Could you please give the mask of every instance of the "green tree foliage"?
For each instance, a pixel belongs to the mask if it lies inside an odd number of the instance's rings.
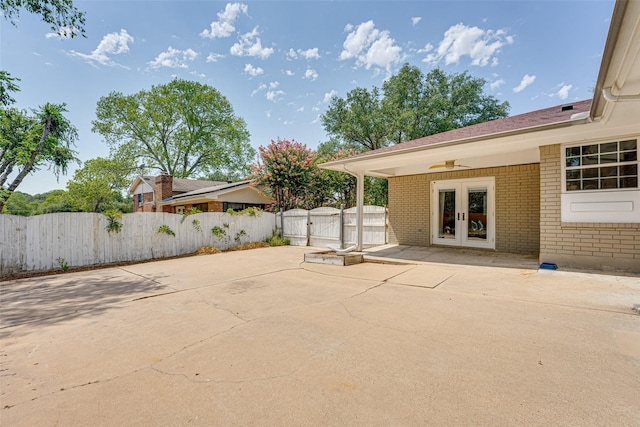
[[[6,19],[7,19],[15,26],[21,10],[40,15],[42,20],[49,25],[53,31],[58,32],[67,37],[75,37],[79,35],[84,36],[85,14],[77,9],[73,4],[73,0],[0,0],[0,10]]]
[[[137,170],[133,164],[129,161],[102,158],[98,157],[85,162],[81,169],[76,170],[73,177],[67,184],[67,188],[76,205],[83,211],[90,212],[101,212],[112,209],[120,210],[118,205],[123,201],[121,194],[128,186]]]
[[[349,144],[361,145],[366,150],[374,150],[388,145],[389,136],[392,129],[389,125],[389,121],[383,108],[379,89],[375,87],[370,91],[364,88],[356,88],[348,93],[346,99],[335,96],[331,99],[328,110],[320,117],[325,130],[329,135],[337,138]]]
[[[57,176],[61,173],[65,174],[70,162],[77,161],[76,152],[71,148],[77,138],[77,130],[64,115],[66,109],[64,104],[47,104],[30,115],[24,111],[13,108],[4,109],[0,110],[0,213],[8,197],[13,193],[27,175],[46,165]]]
[[[383,86],[384,97],[383,104],[392,130],[393,142],[398,143],[508,116],[509,102],[500,102],[494,97],[483,92],[486,81],[481,78],[474,78],[466,72],[459,74],[448,74],[437,68],[424,75],[418,68],[405,64],[398,73],[387,80]]]
[[[215,174],[232,175],[237,174],[246,176],[248,163],[253,159],[255,152],[249,143],[249,133],[243,119],[236,116],[229,101],[213,87],[190,81],[176,79],[167,84],[158,85],[129,96],[115,91],[98,101],[96,112],[97,119],[92,122],[92,130],[102,135],[114,154],[123,158],[137,159],[149,166],[161,169],[175,177],[182,178],[204,176]]]
[[[253,179],[259,184],[265,186],[276,201],[276,205],[285,210],[305,206],[308,200],[309,195],[313,193],[313,187],[318,169],[315,165],[315,155],[303,144],[298,142],[278,139],[265,146],[259,146],[259,162],[250,165]]]
[[[314,198],[316,202],[314,207],[323,206],[328,206],[339,207],[343,205],[348,208],[355,206],[356,200],[356,179],[351,175],[342,172],[320,169],[317,174],[315,187],[317,190]],[[358,153],[355,149],[334,139],[326,142],[319,145],[316,151],[316,164],[319,164],[352,156]]]
[[[17,78],[13,77],[7,72],[3,70],[0,70],[0,105],[6,107],[16,102],[10,93],[19,91],[19,87],[15,82],[20,80]]]

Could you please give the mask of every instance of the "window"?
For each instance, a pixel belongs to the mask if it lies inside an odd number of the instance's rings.
[[[265,209],[265,204],[241,203],[227,202],[223,202],[223,212],[225,212],[230,209],[237,212],[241,211],[250,207],[257,207],[263,210]]]
[[[638,189],[638,144],[636,139],[620,141],[565,147],[565,168],[566,192],[598,190]]]
[[[200,211],[201,212],[208,212],[208,203],[199,203],[197,204],[193,204],[192,207]]]
[[[137,196],[137,204],[138,206],[142,206],[144,202],[143,201],[143,193],[138,193]]]

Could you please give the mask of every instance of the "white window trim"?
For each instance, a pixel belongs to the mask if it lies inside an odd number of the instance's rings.
[[[561,153],[560,159],[561,163],[560,171],[561,175],[561,221],[574,223],[640,223],[640,188],[603,189],[566,191],[566,148],[580,146],[635,139],[640,143],[640,135],[610,138],[594,141],[584,141],[577,143],[562,144],[560,147]]]

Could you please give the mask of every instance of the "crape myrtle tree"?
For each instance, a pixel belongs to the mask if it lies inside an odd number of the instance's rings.
[[[257,162],[250,165],[251,177],[257,184],[265,186],[266,190],[275,200],[280,210],[286,210],[298,207],[306,207],[309,198],[316,190],[315,186],[318,169],[315,164],[315,156],[313,152],[300,142],[279,139],[275,141],[273,139],[269,145],[259,147],[259,158]]]
[[[154,86],[149,90],[143,90],[132,95],[113,92],[97,101],[96,120],[92,121],[92,130],[100,134],[110,147],[112,156],[135,159],[149,167],[160,169],[174,177],[183,178],[217,175],[238,176],[246,175],[249,171],[247,166],[256,153],[249,143],[249,133],[243,119],[236,116],[229,101],[213,87],[196,82],[178,79],[174,79],[170,83]]]

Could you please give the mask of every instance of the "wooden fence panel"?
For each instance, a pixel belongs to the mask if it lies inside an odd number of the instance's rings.
[[[341,210],[329,207],[321,207],[309,211],[310,229],[309,244],[312,246],[324,247],[330,244],[340,244],[340,211]]]
[[[292,245],[325,247],[329,244],[340,244],[340,217],[338,209],[322,207],[309,211],[296,209],[284,212],[284,236],[290,239]],[[387,240],[387,228],[386,223],[387,219],[386,208],[378,206],[364,206],[363,237],[363,246],[368,247],[385,244]],[[345,247],[355,244],[357,239],[357,218],[356,207],[344,210],[343,225],[343,238]],[[279,215],[276,219],[279,228]]]
[[[30,217],[0,215],[0,275],[31,271],[46,271],[59,269],[64,262],[70,267],[76,267],[146,260],[192,253],[202,246],[214,246],[223,250],[241,243],[263,240],[273,234],[275,222],[273,213],[264,213],[259,217],[221,213],[203,213],[186,217],[181,215],[164,213],[146,213],[124,214],[121,220],[122,226],[120,233],[107,231],[108,218],[102,214],[86,213],[57,213]],[[165,225],[174,232],[175,236],[157,232],[161,225]],[[224,230],[225,234],[219,239],[211,233],[214,226]]]

